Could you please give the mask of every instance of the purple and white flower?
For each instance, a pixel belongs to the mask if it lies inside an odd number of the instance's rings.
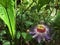
[[[30,29],[29,32],[32,36],[34,38],[38,41],[39,44],[41,41],[41,40],[45,41],[46,40],[50,40],[49,31],[49,30],[48,26],[47,26],[43,24],[38,24],[38,25]]]

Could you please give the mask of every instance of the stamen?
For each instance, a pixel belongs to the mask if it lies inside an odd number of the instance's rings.
[[[37,25],[37,32],[41,32],[42,33],[46,31],[46,30],[44,26],[45,25]]]

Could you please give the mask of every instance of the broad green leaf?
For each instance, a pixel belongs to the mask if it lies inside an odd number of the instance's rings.
[[[6,7],[7,1],[8,0],[0,0],[0,4],[4,6],[5,7]]]
[[[6,10],[1,4],[0,7],[0,17],[5,23],[8,27],[9,29],[10,34],[12,35],[12,34],[9,22]]]
[[[14,1],[12,0],[3,0],[5,1],[1,0],[3,3],[3,4],[0,2],[0,17],[5,23],[8,27],[9,29],[10,35],[11,33],[12,38],[14,38],[15,34],[15,12],[14,5]],[[4,3],[5,5],[3,5]],[[7,3],[5,3],[5,2],[6,2]]]
[[[8,3],[7,8],[7,12],[10,23],[12,32],[12,35],[14,38],[15,34],[15,13],[14,4],[13,0],[7,0],[7,5]]]

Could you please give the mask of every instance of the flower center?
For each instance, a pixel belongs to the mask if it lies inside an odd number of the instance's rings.
[[[37,28],[37,32],[44,33],[46,30],[44,26],[42,25],[38,25]]]

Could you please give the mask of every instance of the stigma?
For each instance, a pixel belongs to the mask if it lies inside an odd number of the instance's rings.
[[[37,26],[37,32],[42,33],[44,33],[46,31],[46,27],[45,29],[44,25],[40,24],[38,25]]]

